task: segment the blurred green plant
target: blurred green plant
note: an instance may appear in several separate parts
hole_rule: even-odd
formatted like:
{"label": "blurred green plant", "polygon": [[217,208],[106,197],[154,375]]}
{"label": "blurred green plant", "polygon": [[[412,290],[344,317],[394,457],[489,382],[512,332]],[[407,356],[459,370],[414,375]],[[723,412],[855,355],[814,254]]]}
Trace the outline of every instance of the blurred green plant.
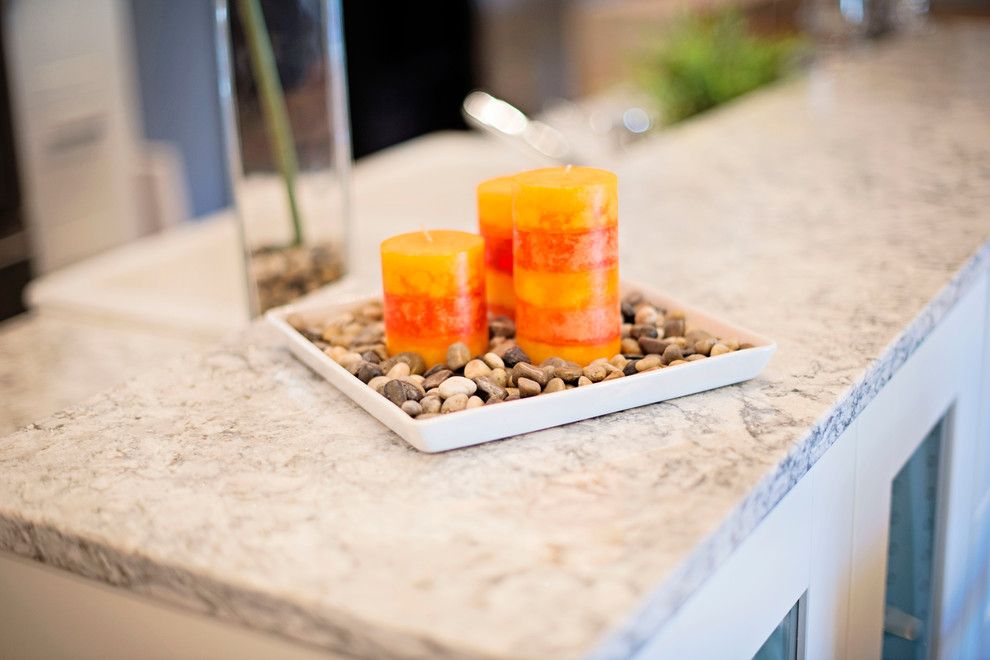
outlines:
{"label": "blurred green plant", "polygon": [[793,68],[804,47],[804,41],[797,36],[781,37],[758,36],[751,32],[743,16],[736,10],[726,10],[711,16],[683,15],[664,33],[657,46],[645,55],[637,71],[640,84],[659,101],[664,123],[674,123],[708,110],[781,78]]}

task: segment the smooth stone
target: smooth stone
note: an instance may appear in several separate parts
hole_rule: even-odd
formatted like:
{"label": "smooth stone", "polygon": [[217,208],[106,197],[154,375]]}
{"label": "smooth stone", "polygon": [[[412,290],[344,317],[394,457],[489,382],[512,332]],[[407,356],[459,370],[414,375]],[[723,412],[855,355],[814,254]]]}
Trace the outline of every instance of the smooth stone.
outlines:
{"label": "smooth stone", "polygon": [[541,393],[542,389],[539,383],[531,379],[525,377],[517,378],[518,391],[521,398],[526,398],[538,395]]}
{"label": "smooth stone", "polygon": [[379,354],[373,350],[365,350],[361,352],[362,359],[366,361],[371,363],[378,364],[382,361]]}
{"label": "smooth stone", "polygon": [[420,400],[419,403],[421,405],[423,413],[439,413],[442,405],[442,401],[438,396],[428,395]]}
{"label": "smooth stone", "polygon": [[471,379],[483,377],[491,373],[492,369],[480,359],[472,359],[464,367],[464,377]]}
{"label": "smooth stone", "polygon": [[455,342],[448,347],[446,354],[446,364],[449,369],[456,371],[464,367],[471,359],[471,353],[469,348],[463,342]]}
{"label": "smooth stone", "polygon": [[445,364],[437,364],[425,371],[422,375],[427,378],[432,375],[441,371],[448,370]]}
{"label": "smooth stone", "polygon": [[578,380],[577,385],[579,387],[591,385],[593,384],[593,381],[586,377],[582,375]]}
{"label": "smooth stone", "polygon": [[578,366],[567,366],[555,367],[554,376],[561,379],[566,383],[571,383],[577,381],[583,374],[583,369]]}
{"label": "smooth stone", "polygon": [[672,343],[669,339],[658,339],[646,337],[641,337],[638,341],[639,346],[642,350],[644,354],[662,354],[666,347]]}
{"label": "smooth stone", "polygon": [[382,393],[382,389],[391,379],[386,376],[379,376],[371,379],[367,384],[372,389],[381,394]]}
{"label": "smooth stone", "polygon": [[592,382],[598,382],[604,379],[609,374],[604,364],[598,363],[599,364],[592,363],[583,369],[583,376],[587,378]]}
{"label": "smooth stone", "polygon": [[401,404],[401,409],[411,417],[417,417],[423,412],[423,408],[419,402],[412,400],[407,400]]}
{"label": "smooth stone", "polygon": [[710,356],[713,357],[731,352],[731,349],[726,345],[721,343],[717,343],[711,348],[710,352]]}
{"label": "smooth stone", "polygon": [[506,387],[507,394],[506,401],[516,400],[520,398],[520,392],[518,388],[514,387]]}
{"label": "smooth stone", "polygon": [[386,398],[397,406],[401,406],[404,402],[408,400],[406,385],[400,381],[396,380],[390,380],[384,387],[382,392]]}
{"label": "smooth stone", "polygon": [[423,387],[427,390],[437,387],[443,382],[454,375],[451,370],[444,368],[426,377],[423,383]]}
{"label": "smooth stone", "polygon": [[414,380],[415,376],[406,376],[396,379],[407,385],[415,388],[419,395],[417,399],[421,398],[426,395],[426,390],[422,386],[422,385]]}
{"label": "smooth stone", "polygon": [[561,358],[556,356],[552,356],[545,359],[539,366],[541,367],[552,366],[557,367],[562,366],[566,366],[567,362]]}
{"label": "smooth stone", "polygon": [[529,357],[522,349],[517,346],[512,346],[501,356],[504,362],[507,367],[512,368],[521,363],[529,363],[530,361]]}
{"label": "smooth stone", "polygon": [[685,364],[689,363],[687,361],[682,359],[678,359],[673,361],[666,366],[671,367]]}
{"label": "smooth stone", "polygon": [[636,339],[630,338],[625,338],[621,340],[620,350],[624,353],[638,353],[641,349],[640,343]]}
{"label": "smooth stone", "polygon": [[488,377],[475,378],[475,382],[479,391],[485,394],[488,399],[495,398],[500,399],[504,399],[508,396],[505,388],[495,383]]}
{"label": "smooth stone", "polygon": [[467,409],[482,407],[485,403],[480,397],[476,396],[472,396],[468,398],[466,406]]}
{"label": "smooth stone", "polygon": [[681,347],[676,344],[671,344],[663,351],[662,362],[666,365],[673,361],[682,359],[683,357]]}
{"label": "smooth stone", "polygon": [[501,357],[493,352],[487,352],[482,358],[483,362],[492,370],[506,367]]}
{"label": "smooth stone", "polygon": [[699,353],[695,353],[685,358],[686,362],[691,362],[706,359],[705,355]]}
{"label": "smooth stone", "polygon": [[441,407],[441,413],[447,413],[456,412],[466,408],[469,398],[467,394],[461,393],[457,393],[445,399]]}
{"label": "smooth stone", "polygon": [[629,360],[623,369],[623,373],[628,376],[638,373],[637,365],[640,360]]}
{"label": "smooth stone", "polygon": [[392,378],[398,378],[408,376],[412,373],[408,364],[404,362],[396,362],[388,371],[386,375]]}
{"label": "smooth stone", "polygon": [[685,322],[683,318],[667,318],[664,322],[663,328],[665,336],[669,337],[674,336],[683,336],[685,332]]}
{"label": "smooth stone", "polygon": [[636,362],[635,369],[640,372],[661,366],[662,362],[662,358],[654,353],[646,356],[642,359]]}
{"label": "smooth stone", "polygon": [[509,384],[509,373],[503,368],[494,368],[487,378],[497,385],[504,388]]}
{"label": "smooth stone", "polygon": [[441,383],[438,388],[441,398],[445,400],[455,395],[462,394],[466,397],[475,393],[477,389],[477,385],[470,379],[460,376],[452,376]]}
{"label": "smooth stone", "polygon": [[626,376],[622,370],[616,370],[611,372],[604,378],[602,382],[613,380]]}
{"label": "smooth stone", "polygon": [[368,361],[364,361],[358,368],[356,375],[362,382],[367,383],[371,381],[374,378],[382,376],[382,371],[379,365],[376,363]]}
{"label": "smooth stone", "polygon": [[550,380],[546,385],[544,389],[544,393],[551,393],[565,390],[565,385],[564,381],[560,378],[555,377]]}
{"label": "smooth stone", "polygon": [[522,377],[536,382],[541,388],[546,385],[549,379],[547,373],[543,369],[524,362],[520,362],[513,367],[512,372],[514,380],[518,383]]}
{"label": "smooth stone", "polygon": [[645,337],[658,338],[658,330],[654,324],[644,325],[636,324],[638,325],[633,325],[630,331],[629,336],[634,339],[638,339],[640,337]]}
{"label": "smooth stone", "polygon": [[634,323],[638,325],[652,325],[656,324],[659,315],[657,309],[651,305],[643,305],[636,310],[634,317]]}

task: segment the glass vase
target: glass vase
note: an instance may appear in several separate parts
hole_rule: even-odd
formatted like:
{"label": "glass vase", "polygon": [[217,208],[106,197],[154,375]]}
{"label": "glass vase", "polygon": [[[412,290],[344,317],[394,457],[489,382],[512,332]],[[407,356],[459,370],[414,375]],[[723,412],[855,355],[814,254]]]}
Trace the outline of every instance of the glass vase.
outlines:
{"label": "glass vase", "polygon": [[340,0],[215,0],[220,95],[230,178],[244,248],[251,315],[255,316],[341,278],[347,271],[349,232],[349,182],[351,158]]}

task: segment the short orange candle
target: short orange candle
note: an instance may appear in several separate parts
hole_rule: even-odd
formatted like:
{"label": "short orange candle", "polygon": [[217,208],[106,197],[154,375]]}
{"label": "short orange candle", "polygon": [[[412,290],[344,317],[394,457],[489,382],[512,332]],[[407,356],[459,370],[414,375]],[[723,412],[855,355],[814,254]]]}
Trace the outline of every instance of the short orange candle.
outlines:
{"label": "short orange candle", "polygon": [[569,166],[528,171],[514,177],[513,215],[514,221],[514,281],[517,342],[535,363],[554,355],[584,365],[598,358],[611,356],[619,352],[621,329],[618,264],[618,216],[617,177],[611,172],[591,168]]}
{"label": "short orange candle", "polygon": [[473,355],[484,353],[488,345],[487,315],[485,297],[484,241],[480,236],[461,231],[431,230],[398,235],[385,240],[381,245],[382,272],[384,291],[384,318],[387,346],[390,353],[410,351],[419,353],[429,365],[444,362],[448,345],[458,341],[466,343]]}
{"label": "short orange candle", "polygon": [[485,240],[486,285],[488,309],[490,314],[514,317],[515,299],[513,284],[513,234],[512,205],[513,177],[500,177],[482,182],[477,189],[478,220],[480,233]]}

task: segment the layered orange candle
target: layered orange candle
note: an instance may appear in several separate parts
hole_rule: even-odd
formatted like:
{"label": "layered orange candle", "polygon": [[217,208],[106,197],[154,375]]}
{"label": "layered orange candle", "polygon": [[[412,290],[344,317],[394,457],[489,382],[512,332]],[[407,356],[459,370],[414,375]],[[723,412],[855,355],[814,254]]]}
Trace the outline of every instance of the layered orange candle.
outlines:
{"label": "layered orange candle", "polygon": [[585,365],[598,358],[611,356],[619,352],[621,325],[618,266],[617,177],[611,172],[590,168],[569,166],[528,171],[514,177],[513,213],[514,225],[514,273],[516,341],[536,364],[553,355]]}
{"label": "layered orange candle", "polygon": [[488,347],[488,336],[485,291],[484,241],[480,236],[465,232],[445,230],[430,230],[399,235],[385,240],[381,245],[381,253],[384,294],[384,318],[387,348],[391,354],[407,351],[419,353],[429,365],[445,362],[447,346],[455,342],[464,342],[474,355],[483,354]]}
{"label": "layered orange candle", "polygon": [[500,177],[482,182],[477,189],[478,219],[480,232],[485,240],[486,288],[489,314],[514,317],[515,299],[513,285],[513,234],[512,205],[513,177]]}

